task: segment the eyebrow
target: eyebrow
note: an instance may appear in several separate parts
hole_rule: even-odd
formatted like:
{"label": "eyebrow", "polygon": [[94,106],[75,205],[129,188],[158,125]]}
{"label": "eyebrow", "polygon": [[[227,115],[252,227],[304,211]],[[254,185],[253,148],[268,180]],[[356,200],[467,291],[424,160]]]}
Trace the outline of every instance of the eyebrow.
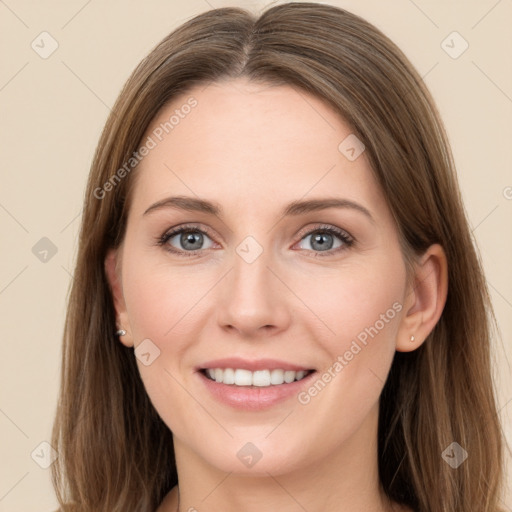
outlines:
{"label": "eyebrow", "polygon": [[[367,216],[372,223],[376,222],[368,209],[358,203],[348,199],[342,198],[323,198],[321,199],[299,200],[289,203],[282,211],[281,216],[296,216],[305,214],[330,208],[351,209],[355,210]],[[160,209],[168,208],[205,213],[221,217],[222,209],[218,203],[198,198],[183,196],[175,196],[166,198],[155,203],[145,210],[143,216]]]}

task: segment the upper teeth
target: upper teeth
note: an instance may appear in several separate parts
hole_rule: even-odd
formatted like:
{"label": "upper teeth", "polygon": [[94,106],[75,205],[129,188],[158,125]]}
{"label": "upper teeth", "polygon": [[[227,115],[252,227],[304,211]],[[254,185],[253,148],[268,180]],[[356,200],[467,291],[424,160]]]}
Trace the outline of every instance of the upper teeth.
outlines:
{"label": "upper teeth", "polygon": [[205,370],[209,377],[217,382],[227,384],[241,386],[262,386],[279,385],[285,383],[290,383],[296,380],[301,380],[309,371],[294,371],[278,369],[270,370],[260,370],[252,372],[246,369],[218,368],[210,368]]}

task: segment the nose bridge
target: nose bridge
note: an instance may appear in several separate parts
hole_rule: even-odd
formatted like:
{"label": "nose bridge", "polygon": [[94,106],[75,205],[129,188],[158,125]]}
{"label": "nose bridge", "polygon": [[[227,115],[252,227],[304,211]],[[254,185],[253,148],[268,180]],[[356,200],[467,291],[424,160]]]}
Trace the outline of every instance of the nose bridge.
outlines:
{"label": "nose bridge", "polygon": [[288,297],[283,286],[270,269],[273,259],[270,248],[264,248],[253,237],[248,237],[239,244],[233,256],[233,265],[223,284],[223,297],[219,309],[219,322],[223,327],[230,326],[245,334],[254,333],[264,327],[279,330],[286,327],[289,321],[289,309],[287,305]]}
{"label": "nose bridge", "polygon": [[[239,295],[239,298],[251,296],[254,299],[264,299],[268,301],[270,299],[269,274],[270,255],[268,249],[262,252],[258,255],[254,255],[254,248],[247,248],[248,244],[244,243],[237,248],[233,263],[232,278],[232,293]],[[248,295],[249,290],[252,293]]]}

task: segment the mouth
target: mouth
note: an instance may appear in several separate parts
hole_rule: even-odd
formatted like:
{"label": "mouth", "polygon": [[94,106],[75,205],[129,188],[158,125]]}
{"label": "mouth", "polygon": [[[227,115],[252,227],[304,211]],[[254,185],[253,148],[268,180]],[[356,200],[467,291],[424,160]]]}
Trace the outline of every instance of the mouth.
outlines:
{"label": "mouth", "polygon": [[287,370],[278,368],[272,369],[264,369],[253,371],[241,368],[220,368],[203,368],[199,370],[207,379],[218,383],[236,387],[255,388],[261,388],[279,386],[293,383],[302,380],[315,371],[314,369],[304,370]]}
{"label": "mouth", "polygon": [[204,390],[215,400],[234,409],[245,411],[264,411],[297,397],[300,392],[312,382],[316,373],[315,369],[288,361],[268,358],[253,359],[237,357],[229,357],[227,358],[204,361],[199,365],[195,367],[195,371]]}

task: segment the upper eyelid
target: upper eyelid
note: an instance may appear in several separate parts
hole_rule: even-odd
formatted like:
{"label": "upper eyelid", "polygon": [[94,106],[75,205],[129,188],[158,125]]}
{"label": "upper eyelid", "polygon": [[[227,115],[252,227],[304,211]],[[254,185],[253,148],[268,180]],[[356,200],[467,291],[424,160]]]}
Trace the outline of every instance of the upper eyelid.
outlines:
{"label": "upper eyelid", "polygon": [[336,234],[340,235],[344,235],[351,240],[355,240],[353,236],[346,230],[342,228],[330,224],[324,223],[320,223],[319,225],[312,227],[308,227],[303,229],[299,232],[299,236],[303,237],[309,235],[314,232],[319,231],[332,231]]}
{"label": "upper eyelid", "polygon": [[181,232],[189,230],[190,231],[198,231],[203,233],[207,235],[213,239],[213,235],[212,231],[208,228],[203,227],[199,225],[193,225],[186,224],[184,225],[180,225],[170,229],[165,232],[163,236],[168,236],[166,235],[175,236]]}

